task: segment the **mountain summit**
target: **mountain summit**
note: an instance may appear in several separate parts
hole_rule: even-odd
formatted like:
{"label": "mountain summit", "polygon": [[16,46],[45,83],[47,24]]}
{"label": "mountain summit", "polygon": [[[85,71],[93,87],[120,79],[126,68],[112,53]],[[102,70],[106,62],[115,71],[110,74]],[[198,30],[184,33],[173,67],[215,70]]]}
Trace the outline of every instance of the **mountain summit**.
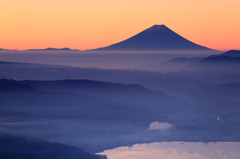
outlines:
{"label": "mountain summit", "polygon": [[153,26],[149,28],[130,38],[115,44],[105,47],[94,49],[92,50],[101,51],[143,51],[150,50],[152,51],[171,50],[212,50],[208,48],[201,46],[190,41],[184,38],[173,31],[164,25],[153,25]]}
{"label": "mountain summit", "polygon": [[171,29],[169,29],[169,28],[164,25],[153,25],[153,26],[145,30],[145,31],[150,32],[163,32]]}

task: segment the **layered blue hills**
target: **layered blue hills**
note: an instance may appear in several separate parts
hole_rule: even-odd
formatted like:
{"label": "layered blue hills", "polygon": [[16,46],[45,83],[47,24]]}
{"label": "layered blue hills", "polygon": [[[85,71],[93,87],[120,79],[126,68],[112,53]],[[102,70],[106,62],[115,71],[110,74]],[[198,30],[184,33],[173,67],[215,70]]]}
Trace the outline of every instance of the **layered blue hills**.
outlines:
{"label": "layered blue hills", "polygon": [[230,50],[226,52],[225,51],[222,55],[221,53],[220,56],[225,56],[236,57],[240,57],[240,50]]}

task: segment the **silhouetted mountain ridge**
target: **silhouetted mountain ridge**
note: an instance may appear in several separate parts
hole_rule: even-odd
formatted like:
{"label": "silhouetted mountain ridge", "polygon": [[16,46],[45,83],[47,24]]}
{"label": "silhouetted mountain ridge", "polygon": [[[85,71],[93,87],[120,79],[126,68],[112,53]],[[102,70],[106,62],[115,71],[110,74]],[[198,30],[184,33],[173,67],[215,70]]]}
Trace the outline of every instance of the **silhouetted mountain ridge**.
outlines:
{"label": "silhouetted mountain ridge", "polygon": [[23,93],[28,92],[37,92],[37,90],[33,87],[27,84],[10,83],[2,83],[0,79],[0,92],[19,92]]}
{"label": "silhouetted mountain ridge", "polygon": [[236,57],[240,57],[240,50],[230,50],[226,52],[225,51],[222,55],[221,53],[220,56],[225,56]]}
{"label": "silhouetted mountain ridge", "polygon": [[166,62],[161,63],[157,64],[153,64],[145,65],[139,67],[136,69],[141,69],[149,71],[178,71],[183,67],[188,65],[189,64],[194,63],[199,61],[204,58],[198,57],[188,58],[182,57],[178,57],[180,58],[174,58]]}
{"label": "silhouetted mountain ridge", "polygon": [[186,39],[174,32],[164,25],[155,25],[149,28],[130,38],[115,44],[109,46],[96,49],[92,49],[94,50],[101,51],[133,51],[150,50],[154,51],[159,50],[201,50],[210,51],[211,49],[196,44]]}
{"label": "silhouetted mountain ridge", "polygon": [[79,51],[81,50],[66,48],[68,47],[64,48],[54,48],[48,47],[50,48],[42,49],[29,49],[25,51]]}
{"label": "silhouetted mountain ridge", "polygon": [[167,63],[186,63],[184,64],[188,63],[192,63],[197,62],[203,59],[202,57],[198,57],[188,58],[184,57],[180,57],[178,58],[174,58],[166,62],[165,61],[165,65]]}
{"label": "silhouetted mountain ridge", "polygon": [[240,62],[240,57],[223,56],[222,55],[220,56],[211,56],[203,59],[198,62],[200,63],[215,62],[219,63],[217,62],[225,63],[223,62],[230,63],[228,62],[232,63],[236,62]]}
{"label": "silhouetted mountain ridge", "polygon": [[153,102],[170,102],[170,101],[174,102],[174,99],[159,91],[153,91],[151,90],[136,84],[123,84],[106,82],[89,80],[59,80],[57,81],[22,81],[21,83],[29,84],[30,85],[42,91],[57,92],[62,92],[66,93],[69,92],[87,95],[88,96],[100,97],[101,98],[114,100],[124,102],[136,103]]}
{"label": "silhouetted mountain ridge", "polygon": [[28,139],[6,135],[1,135],[0,133],[0,157],[5,157],[0,159],[68,159],[97,159],[101,159],[99,156],[90,154],[83,150],[79,148],[74,147],[55,142],[52,142],[40,139]]}
{"label": "silhouetted mountain ridge", "polygon": [[196,63],[191,64],[183,68],[182,70],[187,71],[210,71],[223,72],[221,71],[228,72],[240,72],[240,56],[238,56],[240,51],[235,50],[231,50],[219,55],[213,55],[205,58]]}

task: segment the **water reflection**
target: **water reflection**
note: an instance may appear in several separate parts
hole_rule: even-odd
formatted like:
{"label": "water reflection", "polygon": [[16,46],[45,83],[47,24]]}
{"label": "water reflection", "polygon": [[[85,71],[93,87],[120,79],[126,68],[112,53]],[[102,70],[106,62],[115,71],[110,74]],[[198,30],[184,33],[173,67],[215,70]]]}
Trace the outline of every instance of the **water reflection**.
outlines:
{"label": "water reflection", "polygon": [[107,155],[108,159],[239,159],[240,157],[240,143],[238,142],[222,142],[212,143],[192,142],[163,142],[159,143],[141,144],[136,144],[131,147],[121,147],[109,150],[105,150],[104,152],[98,154],[104,155]]}

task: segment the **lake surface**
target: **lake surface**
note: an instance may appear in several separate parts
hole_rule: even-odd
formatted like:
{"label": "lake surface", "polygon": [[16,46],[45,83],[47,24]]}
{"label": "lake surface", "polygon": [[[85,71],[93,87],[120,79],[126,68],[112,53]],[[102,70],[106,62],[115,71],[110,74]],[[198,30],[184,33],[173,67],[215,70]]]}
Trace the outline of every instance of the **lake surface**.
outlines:
{"label": "lake surface", "polygon": [[215,143],[211,142],[212,143],[192,142],[155,142],[157,143],[141,144],[136,144],[130,147],[120,147],[99,153],[100,155],[106,155],[108,159],[240,159],[240,142],[219,142]]}

